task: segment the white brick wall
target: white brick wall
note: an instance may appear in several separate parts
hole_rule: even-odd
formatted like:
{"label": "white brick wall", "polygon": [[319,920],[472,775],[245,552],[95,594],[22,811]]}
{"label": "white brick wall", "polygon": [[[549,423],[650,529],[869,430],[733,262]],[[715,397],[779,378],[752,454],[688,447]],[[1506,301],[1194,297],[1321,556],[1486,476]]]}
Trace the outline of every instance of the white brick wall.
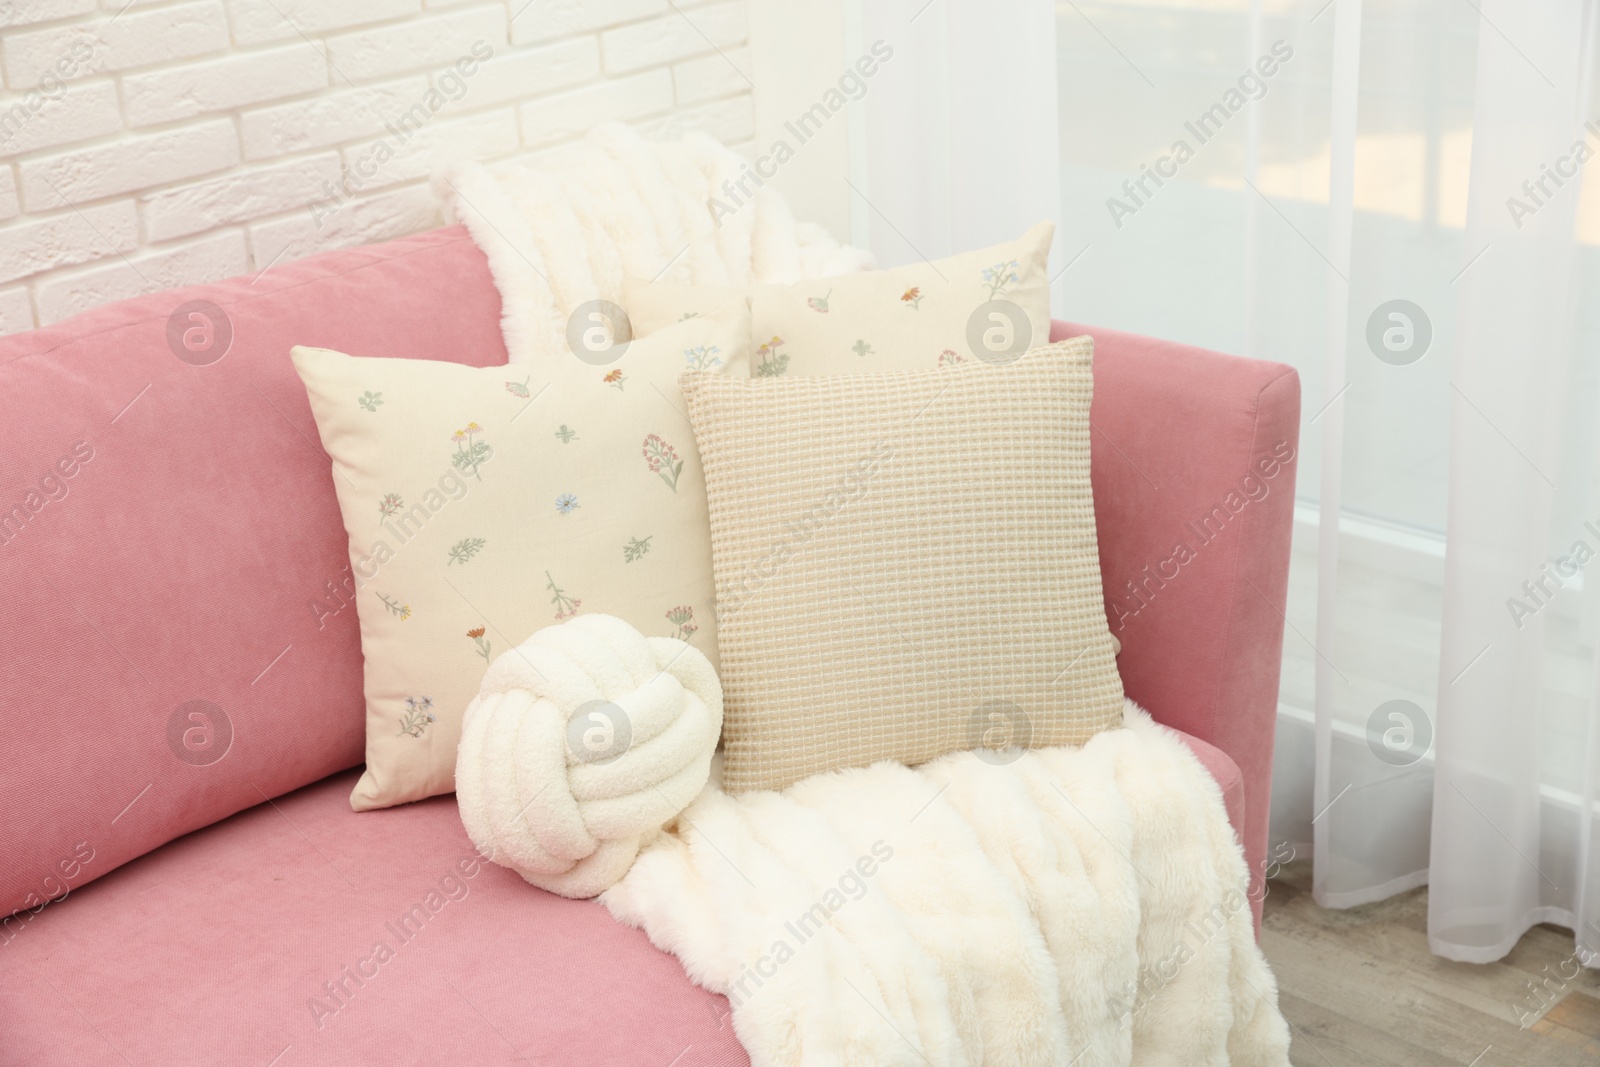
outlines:
{"label": "white brick wall", "polygon": [[[531,154],[580,136],[598,122],[619,118],[661,137],[697,128],[741,147],[754,133],[745,0],[98,0],[0,0],[0,334],[29,329],[109,301],[157,289],[248,273],[322,250],[396,237],[438,224],[428,178],[438,163],[473,157],[487,162]],[[407,113],[427,117],[403,144],[393,131]],[[450,73],[463,56],[476,64],[470,78]]]}

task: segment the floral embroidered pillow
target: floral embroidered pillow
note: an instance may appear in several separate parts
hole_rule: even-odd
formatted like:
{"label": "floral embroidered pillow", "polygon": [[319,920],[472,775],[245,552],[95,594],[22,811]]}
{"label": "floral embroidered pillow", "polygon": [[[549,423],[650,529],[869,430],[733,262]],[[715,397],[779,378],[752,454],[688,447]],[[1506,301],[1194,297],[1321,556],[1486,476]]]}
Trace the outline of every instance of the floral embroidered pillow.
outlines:
{"label": "floral embroidered pillow", "polygon": [[625,283],[624,300],[634,336],[645,336],[666,325],[698,315],[726,313],[748,298],[752,329],[748,355],[751,374],[756,377],[809,376],[868,373],[947,366],[979,361],[999,365],[1010,363],[1027,350],[1047,344],[1050,323],[1048,257],[1055,224],[1039,222],[1018,240],[940,260],[789,285],[701,286],[631,280]]}
{"label": "floral embroidered pillow", "polygon": [[1005,366],[1031,348],[1047,345],[1050,321],[1048,259],[1055,224],[1043,220],[1017,240],[940,260],[789,285],[705,286],[627,279],[623,290],[633,336],[646,336],[662,327],[697,315],[725,313],[747,299],[753,328],[747,356],[753,377],[816,376],[944,367],[979,361]]}
{"label": "floral embroidered pillow", "polygon": [[350,799],[355,810],[379,808],[452,791],[461,718],[491,660],[546,625],[592,610],[622,617],[645,633],[687,639],[716,662],[708,520],[703,474],[677,380],[685,368],[747,376],[747,361],[738,354],[748,333],[747,316],[696,318],[601,354],[563,355],[545,364],[474,368],[443,362],[356,357],[299,346],[292,352],[327,450],[350,544],[351,565],[340,601],[319,608],[330,613],[352,603],[358,613],[365,664],[368,764]]}
{"label": "floral embroidered pillow", "polygon": [[750,290],[753,349],[750,359],[752,375],[760,377],[815,376],[926,369],[978,361],[1001,366],[1048,342],[1050,323],[1048,257],[1055,224],[1040,221],[1018,240],[940,260],[783,286],[759,285]]}
{"label": "floral embroidered pillow", "polygon": [[731,320],[748,314],[750,286],[697,285],[672,282],[653,282],[631,277],[624,280],[623,291],[624,309],[633,337],[645,337],[673,324],[697,317],[712,316]]}

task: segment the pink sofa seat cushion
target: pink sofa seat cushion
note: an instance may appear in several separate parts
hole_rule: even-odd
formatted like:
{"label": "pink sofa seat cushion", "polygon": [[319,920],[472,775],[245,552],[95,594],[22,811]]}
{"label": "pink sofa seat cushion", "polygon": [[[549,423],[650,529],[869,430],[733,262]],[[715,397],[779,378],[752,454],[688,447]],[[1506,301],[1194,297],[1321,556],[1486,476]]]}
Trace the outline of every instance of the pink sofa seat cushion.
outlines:
{"label": "pink sofa seat cushion", "polygon": [[[177,836],[362,761],[365,721],[358,625],[345,583],[349,555],[330,468],[288,350],[293,344],[323,345],[358,354],[453,360],[479,366],[505,362],[498,298],[483,257],[460,226],[273,267],[262,275],[117,302],[41,330],[0,339],[0,689],[7,697],[6,765],[0,780],[0,916],[77,886]],[[208,319],[173,314],[194,301],[208,301],[227,316],[211,337],[213,356],[231,328],[231,346],[205,366]]]}
{"label": "pink sofa seat cushion", "polygon": [[[620,925],[597,903],[567,900],[533,888],[508,869],[482,861],[469,878],[457,864],[476,855],[460,822],[454,797],[440,797],[382,812],[354,814],[347,800],[357,775],[346,772],[173,842],[39,912],[0,951],[0,1062],[30,1066],[139,1063],[265,1065],[291,1045],[281,1064],[389,1067],[411,1064],[748,1064],[727,1018],[726,1000],[691,985],[675,958],[654,949],[643,934]],[[342,1006],[323,986],[344,981]],[[379,941],[393,952],[386,962],[374,956]],[[401,924],[419,906],[421,921]]]}
{"label": "pink sofa seat cushion", "polygon": [[[411,1064],[568,1064],[743,1065],[749,1062],[730,1025],[726,1000],[691,984],[676,959],[653,948],[643,934],[617,924],[598,903],[569,901],[535,889],[507,869],[484,863],[468,877],[457,864],[476,856],[450,796],[380,812],[355,814],[346,801],[356,775],[343,773],[173,842],[37,913],[13,917],[0,951],[0,1064],[74,1065],[270,1063],[288,1047],[283,1066],[394,1067]],[[1222,786],[1232,817],[1242,801],[1238,770],[1222,751],[1185,737]],[[343,983],[342,1004],[323,985]],[[378,960],[379,941],[393,954]]]}

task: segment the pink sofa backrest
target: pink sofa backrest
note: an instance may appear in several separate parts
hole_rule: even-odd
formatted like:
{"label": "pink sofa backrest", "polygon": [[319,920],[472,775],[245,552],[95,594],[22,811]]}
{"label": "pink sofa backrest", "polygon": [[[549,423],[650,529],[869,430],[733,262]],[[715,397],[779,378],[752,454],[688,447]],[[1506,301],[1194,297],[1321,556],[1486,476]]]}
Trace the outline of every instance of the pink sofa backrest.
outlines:
{"label": "pink sofa backrest", "polygon": [[[0,917],[58,896],[182,834],[361,762],[364,718],[358,623],[348,599],[346,543],[326,455],[287,350],[300,343],[365,355],[443,359],[479,366],[505,363],[499,298],[481,254],[459,226],[387,243],[317,256],[246,278],[126,300],[32,333],[0,338],[0,686],[10,710],[0,802]],[[1292,369],[1107,330],[1054,323],[1052,338],[1090,332],[1097,338],[1093,473],[1109,619],[1125,646],[1119,662],[1129,694],[1162,720],[1229,753],[1245,777],[1245,849],[1257,877],[1263,858],[1293,483],[1291,463],[1164,584],[1150,579],[1194,529],[1281,440],[1295,445],[1299,386]]]}
{"label": "pink sofa backrest", "polygon": [[8,710],[0,805],[0,916],[44,903],[182,834],[361,762],[364,743],[362,668],[356,612],[349,602],[347,547],[330,468],[288,351],[293,344],[324,346],[363,355],[452,360],[478,366],[505,363],[499,300],[482,255],[459,226],[379,245],[330,253],[243,278],[122,301],[31,333],[0,338],[0,685]]}

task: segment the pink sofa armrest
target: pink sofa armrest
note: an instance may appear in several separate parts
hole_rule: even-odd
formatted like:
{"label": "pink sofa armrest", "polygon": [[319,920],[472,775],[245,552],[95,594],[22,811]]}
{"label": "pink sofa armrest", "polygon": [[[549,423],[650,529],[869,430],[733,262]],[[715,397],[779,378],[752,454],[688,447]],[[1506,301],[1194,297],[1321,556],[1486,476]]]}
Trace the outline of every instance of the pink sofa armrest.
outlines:
{"label": "pink sofa armrest", "polygon": [[1051,339],[1088,334],[1095,339],[1092,423],[1092,476],[1108,622],[1124,646],[1118,661],[1127,694],[1163,723],[1200,738],[1229,755],[1242,772],[1245,796],[1243,839],[1259,919],[1259,884],[1266,857],[1272,762],[1292,524],[1300,397],[1298,374],[1285,364],[1236,357],[1142,336],[1055,321]]}

